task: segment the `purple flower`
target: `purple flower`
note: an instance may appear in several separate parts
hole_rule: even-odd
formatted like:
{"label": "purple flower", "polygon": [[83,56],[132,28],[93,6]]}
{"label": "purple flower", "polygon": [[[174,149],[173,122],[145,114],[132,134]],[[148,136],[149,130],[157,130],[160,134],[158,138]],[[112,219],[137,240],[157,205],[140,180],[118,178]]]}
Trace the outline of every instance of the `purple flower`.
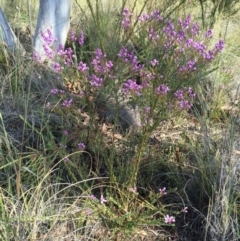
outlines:
{"label": "purple flower", "polygon": [[50,59],[53,59],[55,55],[54,51],[48,46],[50,45],[44,44],[43,43],[43,48],[46,56]]}
{"label": "purple flower", "polygon": [[131,24],[131,19],[133,15],[133,13],[129,13],[128,9],[126,7],[123,11],[122,15],[123,17],[123,19],[121,24],[124,29],[126,29],[130,28]]}
{"label": "purple flower", "polygon": [[133,188],[129,188],[129,191],[135,193],[137,192],[137,188],[135,187]]}
{"label": "purple flower", "polygon": [[203,55],[205,59],[205,60],[210,61],[214,59],[215,55],[214,51],[212,50],[208,50],[208,51],[203,54]]}
{"label": "purple flower", "polygon": [[80,61],[78,65],[78,70],[83,73],[84,73],[89,69],[86,64],[81,61]]}
{"label": "purple flower", "polygon": [[46,32],[40,31],[42,32],[40,32],[43,39],[45,43],[49,46],[54,42],[55,42],[58,40],[54,37],[53,37],[52,33],[48,28]]}
{"label": "purple flower", "polygon": [[147,107],[145,107],[145,113],[149,114],[151,109],[149,106]]}
{"label": "purple flower", "polygon": [[67,157],[65,157],[64,160],[65,162],[69,162],[71,160]]}
{"label": "purple flower", "polygon": [[150,40],[155,40],[159,39],[159,35],[155,32],[153,28],[150,28],[150,30],[148,36]]}
{"label": "purple flower", "polygon": [[192,104],[188,101],[190,100],[182,100],[178,102],[180,108],[183,109],[187,109],[187,110],[191,108],[192,106]]}
{"label": "purple flower", "polygon": [[53,94],[58,94],[58,92],[59,90],[55,88],[56,89],[52,89],[50,93]]}
{"label": "purple flower", "polygon": [[174,93],[174,95],[178,100],[182,100],[183,98],[183,90],[180,89],[178,90]]}
{"label": "purple flower", "polygon": [[159,64],[159,63],[160,62],[155,59],[154,58],[151,62],[151,65],[154,66],[155,66]]}
{"label": "purple flower", "polygon": [[106,63],[106,67],[108,71],[111,69],[112,69],[113,65],[112,61],[107,61]]}
{"label": "purple flower", "polygon": [[193,25],[190,32],[191,32],[193,36],[199,35],[199,28],[197,23],[193,24]]}
{"label": "purple flower", "polygon": [[212,29],[209,29],[205,34],[204,36],[207,38],[212,38],[213,37],[213,33]]}
{"label": "purple flower", "polygon": [[89,215],[93,212],[92,211],[91,209],[86,209],[85,213],[87,214],[85,215]]}
{"label": "purple flower", "polygon": [[165,94],[169,91],[169,87],[163,84],[162,84],[156,88],[156,93],[159,94]]}
{"label": "purple flower", "polygon": [[193,39],[189,38],[188,40],[187,38],[186,45],[187,47],[191,47],[193,44]]}
{"label": "purple flower", "polygon": [[221,52],[224,48],[224,41],[223,40],[219,40],[215,45],[216,50],[219,52]]}
{"label": "purple flower", "polygon": [[95,73],[104,74],[108,73],[111,69],[112,69],[113,65],[112,61],[107,61],[106,58],[106,54],[103,53],[101,49],[97,49],[95,52],[95,57],[92,61],[91,64],[93,65]]}
{"label": "purple flower", "polygon": [[132,92],[137,95],[141,94],[140,93],[140,91],[142,87],[136,83],[136,80],[133,80],[129,79],[124,83],[123,88],[123,93],[128,94],[131,92]]}
{"label": "purple flower", "polygon": [[194,93],[191,87],[185,87],[184,89],[187,91],[188,95],[190,98],[194,98],[196,95],[196,93]]}
{"label": "purple flower", "polygon": [[64,100],[63,104],[61,105],[65,107],[70,107],[72,104],[72,99],[68,100]]}
{"label": "purple flower", "polygon": [[96,87],[101,87],[103,80],[103,78],[97,76],[93,74],[94,75],[92,75],[88,77],[90,81],[91,86]]}
{"label": "purple flower", "polygon": [[68,135],[68,131],[66,130],[64,130],[63,133],[66,137]]}
{"label": "purple flower", "polygon": [[55,62],[54,63],[52,66],[55,72],[57,73],[61,72],[61,71],[63,68],[59,63]]}
{"label": "purple flower", "polygon": [[92,200],[96,199],[96,197],[92,194],[88,197]]}
{"label": "purple flower", "polygon": [[104,195],[101,195],[100,200],[101,205],[102,204],[108,201],[102,196]]}
{"label": "purple flower", "polygon": [[182,210],[183,213],[188,213],[188,207],[184,207]]}
{"label": "purple flower", "polygon": [[71,30],[70,33],[70,38],[72,42],[75,42],[77,39],[75,35],[75,34],[74,30]]}
{"label": "purple flower", "polygon": [[78,42],[81,47],[84,43],[84,35],[83,31],[80,31]]}
{"label": "purple flower", "polygon": [[162,195],[166,195],[167,194],[166,189],[166,187],[165,187],[161,189],[159,189],[160,194]]}
{"label": "purple flower", "polygon": [[85,149],[85,147],[86,147],[84,143],[80,142],[78,144],[78,148],[81,149]]}
{"label": "purple flower", "polygon": [[41,59],[41,56],[39,55],[34,51],[32,57],[33,57],[33,61],[34,60],[39,63],[40,63]]}
{"label": "purple flower", "polygon": [[175,218],[172,216],[166,215],[165,218],[165,222],[166,224],[170,223],[170,224],[175,222]]}

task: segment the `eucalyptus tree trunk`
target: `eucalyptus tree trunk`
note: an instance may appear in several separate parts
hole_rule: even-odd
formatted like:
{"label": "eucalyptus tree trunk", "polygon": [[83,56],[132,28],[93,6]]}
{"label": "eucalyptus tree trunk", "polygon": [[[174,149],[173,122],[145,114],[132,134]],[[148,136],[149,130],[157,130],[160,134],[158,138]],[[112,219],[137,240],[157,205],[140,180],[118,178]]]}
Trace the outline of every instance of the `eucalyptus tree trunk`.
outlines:
{"label": "eucalyptus tree trunk", "polygon": [[40,4],[38,17],[37,24],[34,37],[33,45],[34,51],[44,59],[45,52],[43,46],[45,42],[44,41],[41,33],[47,33],[47,29],[51,31],[53,37],[56,38],[56,42],[53,43],[55,50],[60,44],[64,46],[66,42],[67,36],[70,26],[70,18],[71,0],[40,0]]}
{"label": "eucalyptus tree trunk", "polygon": [[2,10],[0,6],[0,45],[2,40],[3,41],[8,49],[9,50],[14,53],[18,52],[19,50],[20,54],[25,54],[25,50],[24,49],[18,40],[13,31],[8,23],[3,11]]}

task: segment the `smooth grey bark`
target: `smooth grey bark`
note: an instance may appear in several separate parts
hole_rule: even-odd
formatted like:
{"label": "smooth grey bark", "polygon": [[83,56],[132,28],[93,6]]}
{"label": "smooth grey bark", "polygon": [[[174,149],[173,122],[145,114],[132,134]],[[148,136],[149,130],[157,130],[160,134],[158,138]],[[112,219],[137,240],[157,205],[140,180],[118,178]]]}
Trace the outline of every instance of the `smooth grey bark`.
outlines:
{"label": "smooth grey bark", "polygon": [[54,44],[55,50],[60,44],[64,46],[66,42],[67,36],[70,26],[70,18],[71,0],[40,0],[40,4],[38,18],[33,44],[34,51],[44,59],[45,52],[44,51],[43,44],[45,43],[41,35],[41,31],[45,34],[49,29],[52,34],[57,40]]}
{"label": "smooth grey bark", "polygon": [[8,49],[9,50],[14,53],[17,51],[20,51],[21,54],[25,54],[25,51],[21,44],[19,42],[17,38],[11,28],[7,21],[7,20],[0,6],[0,41],[3,41],[6,45]]}

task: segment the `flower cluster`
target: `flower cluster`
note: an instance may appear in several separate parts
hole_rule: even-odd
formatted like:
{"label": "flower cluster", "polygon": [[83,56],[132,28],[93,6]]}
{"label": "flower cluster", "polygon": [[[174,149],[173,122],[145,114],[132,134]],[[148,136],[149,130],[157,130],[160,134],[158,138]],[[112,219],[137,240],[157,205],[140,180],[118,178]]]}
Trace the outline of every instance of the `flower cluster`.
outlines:
{"label": "flower cluster", "polygon": [[78,65],[78,68],[77,68],[80,72],[84,73],[89,70],[89,68],[86,64],[81,61],[80,61]]}
{"label": "flower cluster", "polygon": [[160,12],[160,11],[156,9],[157,10],[155,10],[151,13],[150,14],[144,13],[141,15],[140,15],[138,19],[140,23],[148,22],[150,20],[154,20],[158,22],[159,22],[163,20],[163,17],[161,17]]}
{"label": "flower cluster", "polygon": [[112,61],[107,61],[106,58],[106,54],[103,53],[101,49],[97,49],[95,52],[95,57],[92,61],[91,63],[94,69],[95,73],[107,75],[105,74],[108,74],[113,67],[113,65]]}
{"label": "flower cluster", "polygon": [[192,107],[192,103],[191,102],[193,98],[194,98],[196,94],[193,91],[191,87],[185,87],[184,89],[180,89],[175,92],[174,95],[177,100],[179,108],[182,109],[190,109]]}
{"label": "flower cluster", "polygon": [[78,43],[81,47],[84,43],[84,34],[82,30],[81,30],[78,39],[76,36],[74,30],[70,30],[70,39],[73,43],[74,42],[78,41]]}
{"label": "flower cluster", "polygon": [[[104,198],[103,194],[101,194],[100,199],[100,203],[103,204],[107,202],[109,202]],[[92,193],[90,196],[91,201],[92,200],[97,200],[97,199]]]}
{"label": "flower cluster", "polygon": [[[50,60],[54,59],[55,55],[55,51],[52,48],[53,43],[57,41],[57,40],[52,34],[51,30],[47,29],[47,31],[45,32],[41,31],[41,36],[44,41],[43,48],[45,52],[45,54]],[[35,56],[38,54],[34,53],[34,57]]]}
{"label": "flower cluster", "polygon": [[51,90],[50,93],[55,95],[58,94],[63,94],[66,92],[64,90],[60,90],[56,88],[55,88]]}
{"label": "flower cluster", "polygon": [[168,91],[169,93],[169,87],[164,84],[160,84],[156,89],[156,94],[161,95],[159,94],[163,95],[167,93]]}
{"label": "flower cluster", "polygon": [[128,79],[123,85],[122,92],[127,95],[131,93],[131,94],[136,95],[140,95],[140,91],[142,87],[142,86],[137,84],[136,81],[137,80]]}
{"label": "flower cluster", "polygon": [[63,107],[71,107],[72,103],[72,99],[68,100],[64,100],[62,104]]}
{"label": "flower cluster", "polygon": [[133,49],[132,48],[129,52],[128,49],[125,47],[123,45],[118,54],[118,56],[119,58],[127,64],[129,64],[134,72],[140,71],[140,70],[145,67],[144,66],[143,64],[140,64],[139,60],[138,62],[138,58],[135,54]]}
{"label": "flower cluster", "polygon": [[123,17],[122,23],[121,23],[123,28],[125,29],[129,29],[131,26],[131,24],[133,13],[129,13],[129,11],[126,7],[123,11],[122,15]]}

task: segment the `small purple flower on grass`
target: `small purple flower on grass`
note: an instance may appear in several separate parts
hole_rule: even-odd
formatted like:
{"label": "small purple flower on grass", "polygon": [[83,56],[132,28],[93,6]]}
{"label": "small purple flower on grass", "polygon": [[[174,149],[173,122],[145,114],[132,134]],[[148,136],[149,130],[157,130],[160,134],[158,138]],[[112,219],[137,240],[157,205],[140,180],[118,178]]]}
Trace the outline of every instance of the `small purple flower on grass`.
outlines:
{"label": "small purple flower on grass", "polygon": [[84,143],[80,142],[78,144],[78,148],[81,149],[85,149],[85,147],[86,147]]}
{"label": "small purple flower on grass", "polygon": [[182,100],[183,98],[183,90],[180,89],[178,90],[174,93],[174,95],[178,100]]}
{"label": "small purple flower on grass", "polygon": [[207,38],[212,38],[213,37],[213,33],[212,29],[209,29],[205,34],[204,36]]}
{"label": "small purple flower on grass", "polygon": [[63,68],[59,63],[55,62],[55,64],[54,62],[52,66],[54,70],[56,73],[62,72],[61,71]]}
{"label": "small purple flower on grass", "polygon": [[83,31],[80,31],[78,42],[81,47],[84,43],[84,35]]}
{"label": "small purple flower on grass", "polygon": [[78,66],[78,70],[83,73],[84,73],[89,69],[86,64],[81,61],[80,61]]}
{"label": "small purple flower on grass", "polygon": [[175,218],[172,216],[166,215],[165,219],[165,223],[170,223],[170,224],[175,222]]}
{"label": "small purple flower on grass", "polygon": [[100,200],[101,205],[102,204],[108,201],[102,196],[104,195],[101,195]]}
{"label": "small purple flower on grass", "polygon": [[96,87],[101,87],[103,80],[103,78],[97,76],[93,74],[94,75],[92,75],[88,77],[90,80],[90,82],[91,86]]}
{"label": "small purple flower on grass", "polygon": [[167,194],[166,189],[166,187],[165,187],[161,189],[159,189],[160,194],[162,195],[166,195]]}
{"label": "small purple flower on grass", "polygon": [[188,100],[182,100],[178,102],[180,108],[183,109],[188,109],[186,110],[191,109],[192,105]]}
{"label": "small purple flower on grass", "polygon": [[154,66],[155,66],[159,64],[159,63],[160,62],[155,59],[154,58],[151,62],[151,65]]}
{"label": "small purple flower on grass", "polygon": [[33,60],[34,60],[39,63],[40,63],[41,59],[41,57],[35,52],[33,52],[33,56],[32,54]]}
{"label": "small purple flower on grass", "polygon": [[68,100],[64,100],[63,104],[61,105],[65,107],[70,107],[72,104],[72,99]]}
{"label": "small purple flower on grass", "polygon": [[112,61],[108,61],[107,60],[106,65],[107,70],[108,70],[112,69],[113,65]]}
{"label": "small purple flower on grass", "polygon": [[169,87],[163,84],[162,84],[156,88],[156,93],[159,94],[165,94],[169,91]]}
{"label": "small purple flower on grass", "polygon": [[137,192],[137,188],[135,187],[133,188],[129,188],[129,191],[135,193]]}
{"label": "small purple flower on grass", "polygon": [[182,210],[183,213],[188,213],[188,207],[184,207]]}
{"label": "small purple flower on grass", "polygon": [[66,130],[64,130],[63,133],[66,137],[68,135],[68,131]]}
{"label": "small purple flower on grass", "polygon": [[70,33],[70,38],[72,42],[75,42],[77,39],[75,35],[75,34],[74,30],[71,30]]}
{"label": "small purple flower on grass", "polygon": [[65,162],[69,162],[71,160],[67,157],[65,157],[64,160]]}
{"label": "small purple flower on grass", "polygon": [[125,94],[129,94],[129,92],[132,92],[136,94],[136,95],[140,95],[140,91],[142,87],[136,83],[136,80],[133,80],[129,79],[124,83],[123,88],[123,93]]}
{"label": "small purple flower on grass", "polygon": [[149,106],[147,107],[145,107],[145,113],[149,114],[151,109]]}
{"label": "small purple flower on grass", "polygon": [[96,199],[96,198],[92,193],[90,196],[91,201],[92,200]]}
{"label": "small purple flower on grass", "polygon": [[92,212],[92,210],[90,209],[88,209],[85,211],[86,215],[90,215]]}
{"label": "small purple flower on grass", "polygon": [[221,52],[224,48],[224,41],[223,40],[219,40],[215,45],[216,50],[219,52]]}
{"label": "small purple flower on grass", "polygon": [[56,89],[52,89],[51,91],[51,94],[58,94],[58,89],[54,88]]}

